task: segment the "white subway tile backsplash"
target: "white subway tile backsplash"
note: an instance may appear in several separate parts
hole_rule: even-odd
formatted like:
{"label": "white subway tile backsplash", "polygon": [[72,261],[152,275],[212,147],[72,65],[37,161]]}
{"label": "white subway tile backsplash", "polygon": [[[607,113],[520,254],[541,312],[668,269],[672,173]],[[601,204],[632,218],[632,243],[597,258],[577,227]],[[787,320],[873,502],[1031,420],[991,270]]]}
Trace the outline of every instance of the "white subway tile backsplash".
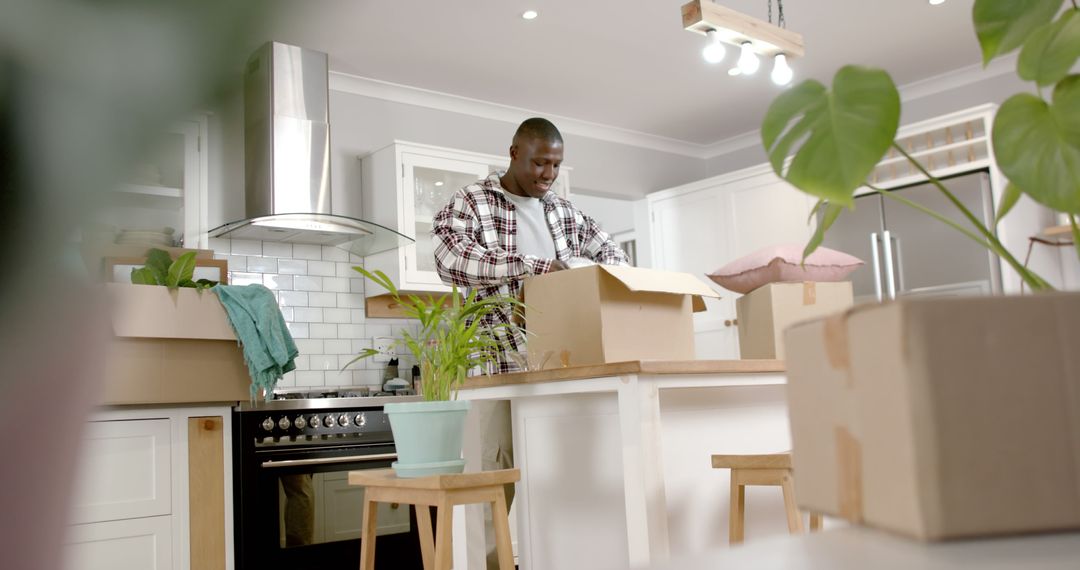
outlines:
{"label": "white subway tile backsplash", "polygon": [[302,275],[306,275],[307,271],[307,260],[287,259],[279,259],[278,264],[278,271],[283,274]]}
{"label": "white subway tile backsplash", "polygon": [[326,354],[339,355],[347,355],[351,354],[351,340],[326,340],[324,343],[324,350]]}
{"label": "white subway tile backsplash", "polygon": [[354,339],[350,341],[351,345],[351,350],[354,354],[358,354],[362,351],[368,348],[372,348],[373,344],[371,339]]}
{"label": "white subway tile backsplash", "polygon": [[361,294],[365,293],[364,288],[364,283],[363,279],[349,279],[349,292]]}
{"label": "white subway tile backsplash", "polygon": [[379,371],[375,370],[358,370],[353,373],[354,385],[381,386],[381,375]]}
{"label": "white subway tile backsplash", "polygon": [[349,252],[349,262],[356,264],[362,264],[364,260],[362,256]]}
{"label": "white subway tile backsplash", "polygon": [[360,308],[364,307],[364,299],[363,295],[354,293],[337,293],[337,306],[343,308]]}
{"label": "white subway tile backsplash", "polygon": [[362,275],[352,268],[359,264],[347,262],[338,262],[336,265],[336,277],[350,278]]}
{"label": "white subway tile backsplash", "polygon": [[259,241],[235,239],[231,241],[231,248],[230,253],[234,255],[238,255],[257,256],[262,255],[262,248],[263,242]]}
{"label": "white subway tile backsplash", "polygon": [[299,339],[307,339],[310,335],[310,327],[309,323],[303,322],[286,322],[286,326],[294,340]]}
{"label": "white subway tile backsplash", "polygon": [[311,323],[310,328],[310,337],[317,339],[334,339],[338,338],[338,327],[344,325],[340,325],[321,323]]}
{"label": "white subway tile backsplash", "polygon": [[344,262],[349,260],[349,252],[336,246],[322,246],[322,260],[336,262],[340,261]]}
{"label": "white subway tile backsplash", "polygon": [[228,262],[228,269],[231,271],[247,272],[247,256],[239,255],[227,255],[226,258]]}
{"label": "white subway tile backsplash", "polygon": [[278,267],[277,258],[267,257],[261,257],[252,256],[248,257],[247,268],[248,272],[271,273],[278,273]]}
{"label": "white subway tile backsplash", "polygon": [[278,382],[276,387],[283,388],[288,388],[295,387],[296,378],[296,372],[287,372]]}
{"label": "white subway tile backsplash", "polygon": [[309,306],[318,307],[336,307],[337,303],[337,293],[315,292],[308,292]]}
{"label": "white subway tile backsplash", "polygon": [[279,307],[283,318],[287,322],[295,320],[294,315],[294,307]]}
{"label": "white subway tile backsplash", "polygon": [[[339,370],[348,365],[355,357],[355,355],[346,354],[342,354],[337,356],[338,362],[338,368]],[[359,361],[351,366],[349,366],[348,370],[354,370],[359,363]]]}
{"label": "white subway tile backsplash", "polygon": [[301,354],[295,358],[294,362],[296,366],[296,370],[301,371],[310,370],[310,356]]}
{"label": "white subway tile backsplash", "polygon": [[332,277],[335,275],[334,270],[334,263],[327,261],[308,261],[308,271],[310,275],[317,276],[328,276]]}
{"label": "white subway tile backsplash", "polygon": [[227,254],[231,253],[231,240],[226,238],[209,238],[208,245],[209,249],[219,254]]}
{"label": "white subway tile backsplash", "polygon": [[332,277],[323,277],[323,291],[332,292],[350,292],[348,280],[344,278]]}
{"label": "white subway tile backsplash", "polygon": [[272,242],[263,242],[263,255],[268,256],[285,258],[289,258],[293,257],[293,245],[288,243]]}
{"label": "white subway tile backsplash", "polygon": [[391,336],[393,332],[392,328],[388,325],[378,324],[367,324],[365,327],[367,334],[370,338]]}
{"label": "white subway tile backsplash", "polygon": [[320,323],[324,322],[323,313],[323,309],[319,308],[296,307],[294,309],[294,318],[297,322],[308,323]]}
{"label": "white subway tile backsplash", "polygon": [[322,256],[322,249],[320,245],[300,244],[294,244],[293,251],[293,257],[300,259],[313,260],[320,260]]}
{"label": "white subway tile backsplash", "polygon": [[295,341],[295,343],[301,355],[324,354],[324,340],[316,340],[300,339]]}
{"label": "white subway tile backsplash", "polygon": [[263,284],[263,275],[259,273],[233,272],[230,274],[229,283],[232,285],[238,285]]}
{"label": "white subway tile backsplash", "polygon": [[349,309],[331,308],[323,308],[324,322],[337,324],[350,323],[351,321]]}
{"label": "white subway tile backsplash", "polygon": [[308,293],[295,291],[280,291],[280,305],[285,306],[304,307],[308,306]]}
{"label": "white subway tile backsplash", "polygon": [[323,277],[316,277],[305,275],[297,275],[294,279],[294,288],[298,291],[321,291]]}
{"label": "white subway tile backsplash", "polygon": [[324,371],[331,370],[337,370],[341,367],[338,366],[338,355],[314,355],[310,357],[311,369]]}
{"label": "white subway tile backsplash", "polygon": [[272,290],[292,290],[293,288],[294,276],[290,275],[269,274],[265,274],[263,284],[268,288]]}
{"label": "white subway tile backsplash", "polygon": [[324,371],[325,379],[325,385],[330,386],[347,386],[351,385],[352,379],[352,371],[341,372],[339,371]]}
{"label": "white subway tile backsplash", "polygon": [[323,371],[312,370],[310,371],[300,371],[296,372],[296,386],[325,386],[325,376]]}
{"label": "white subway tile backsplash", "polygon": [[337,327],[337,332],[338,338],[347,339],[358,339],[366,337],[364,325],[350,324],[338,324]]}
{"label": "white subway tile backsplash", "polygon": [[352,324],[353,323],[359,324],[365,322],[366,318],[365,316],[364,309],[349,309],[351,320]]}

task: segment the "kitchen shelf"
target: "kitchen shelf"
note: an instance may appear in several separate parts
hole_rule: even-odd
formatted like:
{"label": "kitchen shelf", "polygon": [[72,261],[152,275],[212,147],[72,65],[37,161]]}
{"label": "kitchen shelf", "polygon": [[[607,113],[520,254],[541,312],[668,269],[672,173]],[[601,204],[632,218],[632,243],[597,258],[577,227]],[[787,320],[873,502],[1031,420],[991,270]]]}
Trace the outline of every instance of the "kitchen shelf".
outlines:
{"label": "kitchen shelf", "polygon": [[1059,225],[1046,228],[1043,232],[1043,236],[1048,237],[1071,236],[1071,227],[1068,225]]}
{"label": "kitchen shelf", "polygon": [[182,206],[184,193],[182,189],[164,186],[125,184],[115,189],[112,194],[117,201],[126,205],[137,207],[166,209],[179,211]]}

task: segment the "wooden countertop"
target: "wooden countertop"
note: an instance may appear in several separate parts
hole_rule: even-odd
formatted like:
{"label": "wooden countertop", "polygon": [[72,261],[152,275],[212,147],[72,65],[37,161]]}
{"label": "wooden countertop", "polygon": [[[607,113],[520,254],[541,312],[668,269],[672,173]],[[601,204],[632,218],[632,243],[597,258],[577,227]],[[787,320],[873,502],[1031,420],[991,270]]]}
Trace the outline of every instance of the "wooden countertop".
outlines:
{"label": "wooden countertop", "polygon": [[678,361],[654,361],[646,360],[550,369],[539,371],[469,377],[465,381],[461,389],[479,388],[504,385],[525,384],[561,381],[631,374],[690,374],[745,373],[770,373],[785,372],[783,360],[762,360],[700,360]]}

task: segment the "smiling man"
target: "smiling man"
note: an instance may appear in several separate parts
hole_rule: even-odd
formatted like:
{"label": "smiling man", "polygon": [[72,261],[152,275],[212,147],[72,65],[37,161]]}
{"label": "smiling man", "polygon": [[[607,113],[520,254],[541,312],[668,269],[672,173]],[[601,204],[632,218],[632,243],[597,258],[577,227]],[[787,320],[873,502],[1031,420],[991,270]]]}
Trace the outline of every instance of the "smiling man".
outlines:
{"label": "smiling man", "polygon": [[[570,202],[550,191],[563,160],[563,140],[557,128],[547,119],[530,118],[518,127],[509,150],[510,164],[506,172],[497,172],[457,191],[446,206],[436,214],[432,231],[437,271],[445,283],[476,290],[478,299],[498,294],[520,296],[525,277],[566,269],[571,259],[584,258],[600,264],[628,265],[628,256],[593,220],[576,209]],[[485,470],[513,467],[509,402],[475,402],[483,435],[483,466]],[[525,350],[525,337],[520,331],[510,335],[505,328],[499,330],[501,350],[497,372],[512,372],[520,370],[507,353]],[[508,305],[503,310],[491,313],[487,324],[509,323],[514,313]],[[488,568],[497,567],[493,549],[489,548]],[[507,486],[507,506],[513,499],[513,486]],[[489,524],[487,545],[493,545]]]}

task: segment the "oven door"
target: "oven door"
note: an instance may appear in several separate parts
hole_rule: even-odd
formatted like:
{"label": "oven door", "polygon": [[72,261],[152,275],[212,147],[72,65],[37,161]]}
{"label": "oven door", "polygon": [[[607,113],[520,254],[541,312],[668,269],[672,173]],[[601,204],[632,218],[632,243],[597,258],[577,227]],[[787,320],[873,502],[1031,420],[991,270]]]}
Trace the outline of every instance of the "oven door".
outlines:
{"label": "oven door", "polygon": [[[305,447],[257,450],[248,458],[246,468],[255,476],[240,484],[241,504],[241,568],[315,568],[325,563],[328,567],[358,567],[363,508],[364,488],[348,485],[348,471],[387,468],[397,458],[392,443],[381,444]],[[377,568],[422,569],[414,511],[407,505],[380,503],[377,518]]]}

